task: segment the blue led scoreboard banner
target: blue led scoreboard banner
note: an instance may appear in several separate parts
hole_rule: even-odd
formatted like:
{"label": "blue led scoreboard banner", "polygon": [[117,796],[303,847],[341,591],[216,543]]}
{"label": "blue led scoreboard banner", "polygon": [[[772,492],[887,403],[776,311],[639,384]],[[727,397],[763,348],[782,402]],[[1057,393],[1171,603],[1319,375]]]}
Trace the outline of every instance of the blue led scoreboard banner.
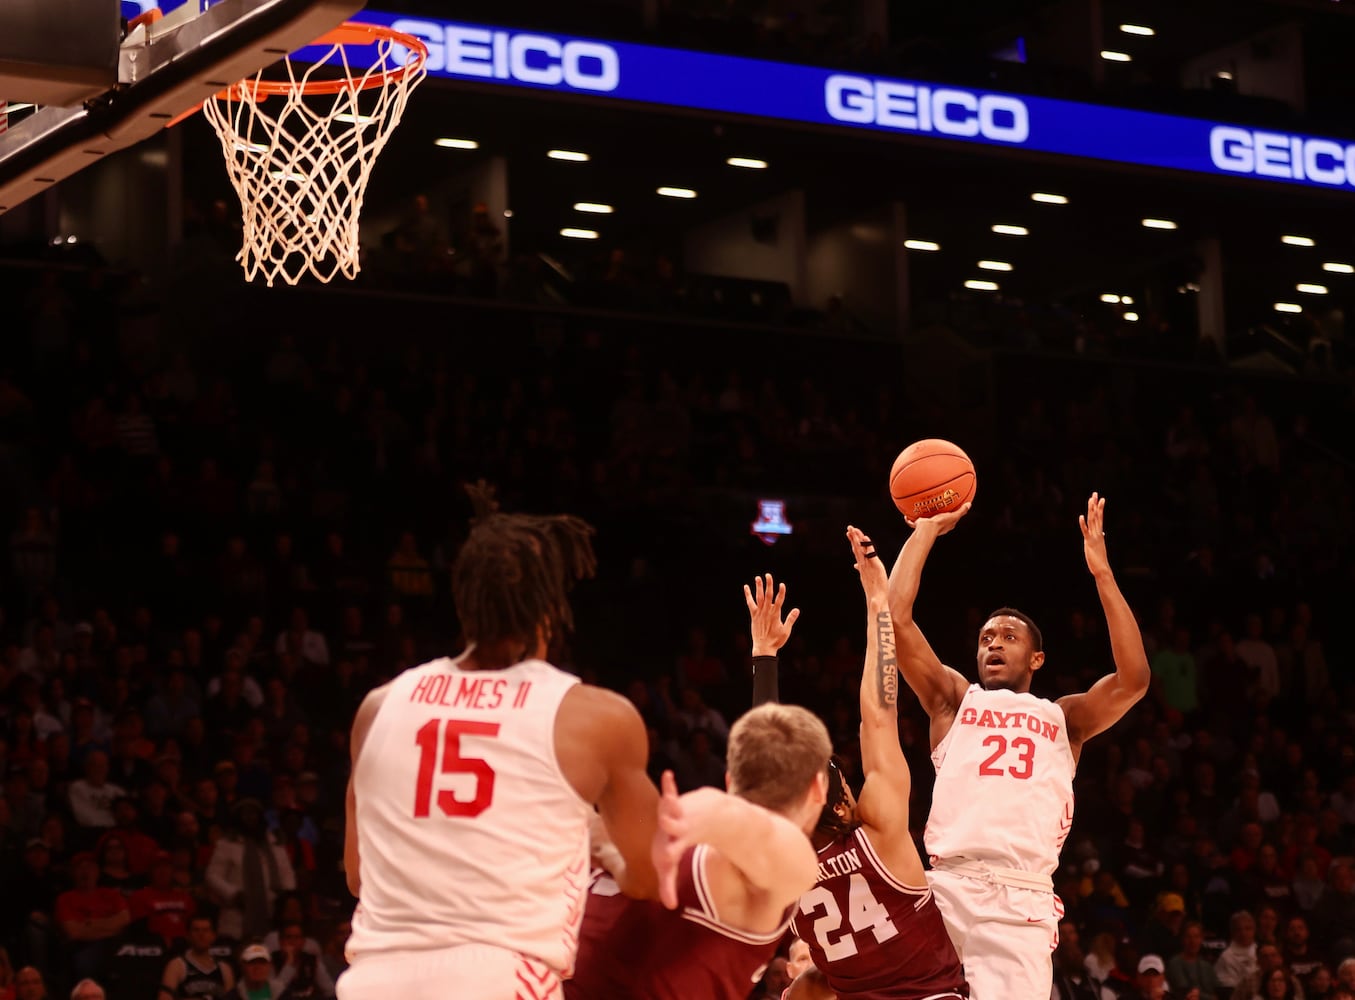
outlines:
{"label": "blue led scoreboard banner", "polygon": [[1355,189],[1355,143],[1133,110],[829,70],[821,68],[653,46],[505,29],[365,10],[358,19],[388,25],[426,40],[429,49],[428,72],[435,77],[555,91],[663,106],[751,116],[773,120],[891,132],[1213,175],[1238,176],[1324,188]]}

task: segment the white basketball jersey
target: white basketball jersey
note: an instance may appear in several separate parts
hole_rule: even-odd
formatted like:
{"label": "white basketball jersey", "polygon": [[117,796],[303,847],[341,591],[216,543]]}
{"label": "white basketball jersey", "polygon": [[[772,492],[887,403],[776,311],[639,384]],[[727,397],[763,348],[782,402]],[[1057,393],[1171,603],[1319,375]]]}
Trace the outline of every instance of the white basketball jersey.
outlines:
{"label": "white basketball jersey", "polygon": [[1072,825],[1074,763],[1063,709],[1048,700],[1008,690],[987,690],[972,684],[964,696],[950,730],[931,754],[936,773],[932,807],[925,831],[926,850],[935,859],[969,858],[1001,867],[1052,875],[1058,865],[1058,855]]}
{"label": "white basketball jersey", "polygon": [[406,671],[393,681],[362,746],[355,772],[361,892],[347,949],[352,961],[365,954],[441,949],[468,943],[490,944],[540,960],[565,977],[572,972],[589,877],[588,825],[593,808],[579,797],[561,771],[555,752],[555,721],[561,701],[578,679],[536,659],[503,670],[468,671],[445,657]]}

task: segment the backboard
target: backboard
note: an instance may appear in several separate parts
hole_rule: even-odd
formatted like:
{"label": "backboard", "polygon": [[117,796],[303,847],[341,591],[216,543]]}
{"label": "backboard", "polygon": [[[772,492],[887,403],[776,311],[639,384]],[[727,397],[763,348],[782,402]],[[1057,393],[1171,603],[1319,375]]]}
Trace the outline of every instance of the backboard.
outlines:
{"label": "backboard", "polygon": [[[220,0],[202,9],[203,0],[170,1],[168,14],[139,25],[116,43],[116,78],[105,88],[82,77],[70,95],[81,100],[72,106],[47,105],[9,117],[7,130],[0,131],[0,214],[108,154],[146,139],[214,94],[303,47],[340,24],[363,7],[363,0]],[[141,2],[121,5],[123,15],[148,10],[151,5]],[[8,86],[23,89],[25,68],[19,66]],[[0,99],[20,96],[0,92]]]}

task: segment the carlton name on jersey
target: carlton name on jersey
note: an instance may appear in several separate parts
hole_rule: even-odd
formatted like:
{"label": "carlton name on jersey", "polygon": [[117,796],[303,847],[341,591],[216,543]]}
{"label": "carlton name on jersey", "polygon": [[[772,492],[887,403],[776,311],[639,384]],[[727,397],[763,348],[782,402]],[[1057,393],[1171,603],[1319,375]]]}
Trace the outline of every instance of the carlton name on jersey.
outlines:
{"label": "carlton name on jersey", "polygon": [[1060,727],[1056,724],[1041,719],[1033,713],[1019,712],[1006,712],[986,710],[980,712],[972,707],[966,707],[957,719],[958,724],[995,729],[1023,729],[1051,741],[1057,740]]}
{"label": "carlton name on jersey", "polygon": [[501,707],[510,684],[517,685],[509,708],[523,708],[526,704],[532,683],[528,681],[513,681],[458,674],[435,673],[420,677],[410,695],[409,702],[415,704],[435,705],[452,708],[487,710],[495,710]]}
{"label": "carlton name on jersey", "polygon": [[857,848],[852,847],[838,854],[830,856],[818,865],[818,873],[816,882],[862,870],[863,866]]}

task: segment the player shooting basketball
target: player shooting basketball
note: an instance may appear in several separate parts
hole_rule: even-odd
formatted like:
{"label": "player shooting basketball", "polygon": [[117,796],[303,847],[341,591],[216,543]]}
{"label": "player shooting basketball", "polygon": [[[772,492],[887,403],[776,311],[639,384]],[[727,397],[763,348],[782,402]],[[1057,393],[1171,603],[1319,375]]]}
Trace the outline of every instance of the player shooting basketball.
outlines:
{"label": "player shooting basketball", "polygon": [[1010,607],[994,612],[980,629],[977,650],[978,685],[940,662],[912,617],[923,566],[936,539],[952,530],[969,508],[908,523],[913,529],[890,576],[889,599],[902,673],[929,716],[933,763],[938,773],[925,838],[934,866],[929,879],[977,1000],[1048,997],[1052,981],[1051,954],[1063,910],[1050,881],[1073,819],[1073,776],[1083,743],[1119,720],[1149,690],[1150,670],[1135,617],[1118,587],[1108,561],[1103,524],[1105,500],[1093,493],[1080,520],[1086,559],[1106,617],[1116,670],[1085,691],[1051,702],[1030,694],[1032,676],[1046,662],[1041,633],[1029,616]]}
{"label": "player shooting basketball", "polygon": [[[898,678],[886,572],[871,541],[856,527],[846,530],[867,604],[867,646],[860,691],[862,769],[866,779],[856,800],[837,769],[833,768],[834,794],[813,836],[819,863],[817,885],[801,897],[791,928],[810,950],[813,966],[795,979],[785,1000],[954,1000],[969,996],[963,972],[927,882],[923,865],[909,830],[910,772],[899,742],[897,708]],[[780,620],[786,589],[774,590],[771,577],[756,580],[756,595],[744,587],[752,625],[755,657],[755,697],[774,697],[775,652],[785,641],[798,612]]]}

